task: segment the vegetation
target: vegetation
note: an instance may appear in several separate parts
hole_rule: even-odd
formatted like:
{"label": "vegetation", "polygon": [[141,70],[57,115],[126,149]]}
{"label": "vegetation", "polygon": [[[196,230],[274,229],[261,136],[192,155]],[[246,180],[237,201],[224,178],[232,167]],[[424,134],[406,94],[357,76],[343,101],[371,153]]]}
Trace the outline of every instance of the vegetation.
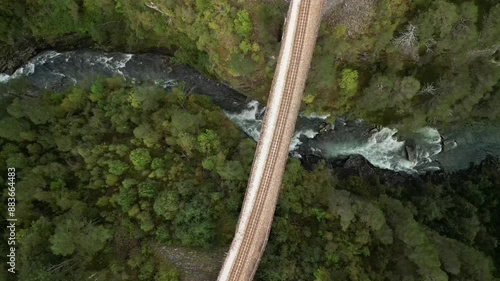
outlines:
{"label": "vegetation", "polygon": [[[163,89],[145,85],[133,87],[116,78],[100,79],[88,88],[74,88],[62,94],[47,92],[37,98],[24,95],[26,88],[9,88],[10,98],[3,103],[9,105],[0,120],[0,171],[12,166],[17,170],[18,280],[83,280],[91,277],[95,280],[177,280],[183,274],[158,250],[162,245],[214,249],[228,247],[234,232],[255,147],[211,102],[201,96],[185,95],[179,87],[168,94]],[[322,162],[310,171],[304,169],[298,160],[291,160],[288,165],[269,243],[256,280],[492,280],[499,263],[497,247],[499,218],[498,191],[500,161],[492,160],[466,173],[422,184],[396,186],[382,182],[377,178],[339,177]]]}
{"label": "vegetation", "polygon": [[[177,280],[184,274],[157,250],[163,245],[211,249],[227,247],[233,236],[255,147],[208,99],[183,93],[182,87],[169,92],[150,85],[133,87],[114,77],[62,93],[47,92],[35,98],[21,81],[12,81],[5,87],[0,114],[0,171],[15,166],[17,181],[18,280]],[[323,162],[309,172],[295,159],[288,163],[270,240],[256,278],[260,280],[421,280],[486,281],[499,279],[500,255],[498,250],[500,162],[494,158],[463,173],[402,184],[387,183],[376,177],[340,176]],[[500,4],[493,0],[379,0],[347,1],[324,15],[304,96],[304,111],[354,116],[378,124],[414,128],[428,125],[441,128],[465,121],[500,122]],[[21,55],[27,47],[67,46],[83,40],[89,47],[130,51],[162,50],[174,56],[174,62],[186,64],[226,82],[249,96],[265,101],[271,85],[288,1],[192,0],[30,0],[16,1],[0,0],[0,70],[12,66],[4,61]],[[0,252],[6,252],[6,243],[0,244]],[[0,183],[5,186],[7,179],[1,174]]]}
{"label": "vegetation", "polygon": [[[60,94],[47,92],[41,97],[23,97],[15,93],[7,108],[8,116],[2,117],[1,156],[2,167],[12,166],[17,168],[17,216],[19,223],[19,280],[82,280],[92,276],[98,280],[174,280],[177,275],[171,265],[157,262],[161,259],[154,255],[156,244],[206,247],[228,243],[234,226],[249,167],[247,162],[239,163],[240,153],[253,149],[255,145],[249,141],[242,141],[242,134],[207,100],[198,96],[185,96],[179,88],[168,94],[159,88],[144,86],[131,89],[118,79],[111,78],[99,81],[89,89],[76,88],[68,91],[62,99],[55,98]],[[227,233],[217,230],[217,226],[227,224]],[[147,93],[147,98],[139,100],[132,97]],[[232,214],[232,220],[226,220],[226,213]],[[210,167],[204,168],[204,162],[211,162]]]}
{"label": "vegetation", "polygon": [[[388,0],[372,1],[366,0],[337,6],[325,16],[320,32],[305,96],[305,110],[360,117],[372,122],[413,128],[428,125],[443,127],[455,122],[471,119],[498,122],[500,67],[499,69],[500,4],[490,0],[467,1],[445,0],[430,1]],[[3,50],[13,50],[31,41],[46,45],[60,44],[66,38],[87,38],[94,47],[132,51],[141,51],[160,48],[174,55],[175,61],[190,65],[228,82],[237,89],[252,97],[265,100],[270,86],[281,39],[282,25],[286,11],[286,1],[193,0],[179,1],[83,0],[13,1],[1,0],[0,5],[0,43]]]}
{"label": "vegetation", "polygon": [[[500,163],[494,159],[461,175],[456,174],[449,178],[432,180],[425,184],[406,184],[401,186],[384,183],[376,176],[354,176],[336,177],[322,164],[310,171],[305,171],[295,159],[289,163],[269,242],[262,265],[258,273],[260,280],[496,280],[493,275],[499,261],[497,248],[498,207],[497,203],[498,191],[494,186],[498,185],[499,175],[493,176]],[[488,255],[495,255],[494,264]]]}

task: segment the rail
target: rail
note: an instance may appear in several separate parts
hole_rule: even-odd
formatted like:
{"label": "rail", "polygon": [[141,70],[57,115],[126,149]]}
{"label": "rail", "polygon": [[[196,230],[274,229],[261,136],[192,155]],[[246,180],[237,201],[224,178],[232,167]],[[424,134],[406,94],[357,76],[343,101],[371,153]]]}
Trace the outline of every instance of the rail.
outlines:
{"label": "rail", "polygon": [[283,40],[266,111],[260,138],[258,143],[243,205],[234,239],[219,275],[218,281],[252,280],[266,246],[272,222],[287,159],[289,145],[293,135],[305,84],[316,40],[324,0],[291,0]]}

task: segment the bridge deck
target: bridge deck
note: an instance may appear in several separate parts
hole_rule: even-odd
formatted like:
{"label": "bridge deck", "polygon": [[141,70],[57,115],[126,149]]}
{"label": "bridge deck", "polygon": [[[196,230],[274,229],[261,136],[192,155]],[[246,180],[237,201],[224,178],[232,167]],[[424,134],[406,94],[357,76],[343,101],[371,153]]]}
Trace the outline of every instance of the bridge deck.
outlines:
{"label": "bridge deck", "polygon": [[315,45],[324,0],[293,0],[290,5],[279,58],[270,94],[262,129],[253,164],[242,209],[234,239],[218,278],[219,281],[234,280],[252,280],[266,245],[270,230],[284,170],[288,156],[288,148],[295,129],[295,125],[312,56]]}

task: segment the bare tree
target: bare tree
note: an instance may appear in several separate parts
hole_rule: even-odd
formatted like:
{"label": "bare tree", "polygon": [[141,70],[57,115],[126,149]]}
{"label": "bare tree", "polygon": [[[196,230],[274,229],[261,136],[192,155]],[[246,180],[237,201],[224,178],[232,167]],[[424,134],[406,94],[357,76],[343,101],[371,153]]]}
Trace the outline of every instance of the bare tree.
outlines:
{"label": "bare tree", "polygon": [[377,85],[377,89],[378,91],[382,91],[385,90],[386,86],[383,82],[379,82]]}
{"label": "bare tree", "polygon": [[77,260],[74,257],[63,261],[58,264],[49,266],[47,269],[47,271],[51,273],[58,272],[67,272],[71,270],[77,266],[78,264]]}
{"label": "bare tree", "polygon": [[161,10],[154,2],[149,2],[151,3],[145,3],[145,5],[149,8],[154,10],[160,13],[165,17],[167,18],[167,22],[169,23],[171,22],[171,18],[169,14]]}
{"label": "bare tree", "polygon": [[480,49],[476,49],[472,50],[467,53],[469,59],[475,60],[475,59],[487,57],[491,57],[498,53],[500,50],[500,44],[496,44],[498,45],[494,45],[489,48]]}
{"label": "bare tree", "polygon": [[432,83],[428,83],[424,85],[420,91],[421,94],[425,94],[433,96],[436,94],[437,90],[437,89]]}
{"label": "bare tree", "polygon": [[467,18],[462,18],[454,25],[452,34],[453,38],[457,38],[462,36],[470,32],[472,23],[472,20]]}
{"label": "bare tree", "polygon": [[431,49],[437,44],[437,41],[433,38],[435,37],[430,37],[430,38],[426,40],[425,45],[427,54],[428,53],[432,53],[435,52]]}
{"label": "bare tree", "polygon": [[414,59],[418,59],[417,46],[418,46],[417,27],[410,23],[406,26],[406,31],[401,34],[401,35],[394,39],[394,44],[400,48],[406,54],[411,55]]}

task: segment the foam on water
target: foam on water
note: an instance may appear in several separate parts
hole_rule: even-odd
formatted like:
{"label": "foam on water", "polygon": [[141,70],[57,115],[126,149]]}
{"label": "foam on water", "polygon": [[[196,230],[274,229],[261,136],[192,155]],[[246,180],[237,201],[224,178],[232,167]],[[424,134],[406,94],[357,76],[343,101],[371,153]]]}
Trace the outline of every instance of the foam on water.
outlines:
{"label": "foam on water", "polygon": [[442,148],[441,141],[441,136],[438,130],[434,128],[428,127],[423,128],[419,129],[415,132],[416,150],[416,156],[419,164],[423,164],[432,162],[431,158],[441,152]]}
{"label": "foam on water", "polygon": [[54,51],[47,51],[36,56],[30,60],[24,65],[20,67],[11,75],[0,73],[0,83],[5,83],[12,79],[14,79],[33,74],[35,71],[36,67],[44,64],[48,61],[62,54]]}
{"label": "foam on water", "polygon": [[347,156],[356,154],[361,155],[369,161],[373,165],[381,168],[402,171],[413,172],[417,162],[407,160],[403,155],[405,143],[393,137],[397,132],[397,129],[384,128],[372,135],[366,140],[360,143],[352,142],[338,143],[332,144],[326,143],[320,146],[320,149],[324,152],[325,156],[333,158],[341,156]]}
{"label": "foam on water", "polygon": [[133,56],[132,54],[125,54],[122,59],[118,60],[115,62],[115,66],[119,69],[123,68],[125,67],[127,63]]}
{"label": "foam on water", "polygon": [[12,76],[12,78],[17,78],[23,76],[27,76],[33,74],[35,71],[36,67],[44,64],[48,61],[52,59],[61,55],[62,54],[54,51],[49,51],[42,53],[39,55],[30,60],[28,63],[21,67],[16,70]]}
{"label": "foam on water", "polygon": [[395,136],[398,131],[396,129],[384,128],[368,137],[355,140],[351,138],[339,138],[339,141],[325,141],[317,145],[322,151],[322,155],[329,158],[333,158],[341,156],[347,156],[355,154],[361,155],[369,161],[373,165],[381,168],[412,173],[439,170],[439,166],[433,162],[433,157],[440,153],[442,149],[441,142],[441,135],[437,129],[429,127],[425,127],[415,131],[412,138],[414,140],[415,156],[411,162],[406,156],[405,141],[398,140]]}
{"label": "foam on water", "polygon": [[317,119],[326,120],[329,116],[330,118],[330,114],[322,115],[318,114],[313,112],[313,113],[306,114],[300,113],[299,116],[305,117],[311,119]]}
{"label": "foam on water", "polygon": [[[261,119],[265,110],[265,106],[259,109],[260,105],[258,101],[252,101],[247,104],[247,108],[239,113],[231,113],[225,112],[226,116],[234,123],[242,129],[242,130],[256,141],[258,141],[260,136],[262,125],[262,121]],[[304,130],[296,131],[292,139],[289,147],[289,151],[293,151],[297,149],[302,143],[300,140],[301,137],[313,138],[319,133],[311,129],[306,129]],[[298,158],[301,156],[297,154]],[[315,116],[310,118],[316,118]]]}
{"label": "foam on water", "polygon": [[300,139],[302,136],[306,137],[310,139],[314,138],[318,133],[318,132],[311,129],[306,130],[296,131],[293,136],[289,147],[289,151],[293,151],[297,149],[302,143],[300,140]]}
{"label": "foam on water", "polygon": [[[394,137],[397,130],[388,128],[384,128],[372,135],[367,133],[370,129],[369,125],[364,125],[361,119],[349,121],[341,117],[337,117],[335,125],[331,124],[320,134],[327,134],[328,139],[316,139],[306,142],[312,152],[330,158],[359,154],[365,157],[370,163],[381,168],[410,172],[440,169],[432,161],[442,156],[441,137],[436,129],[428,127],[417,130],[412,138],[415,142],[415,161],[409,161],[405,155],[405,142]],[[12,79],[27,76],[50,69],[49,73],[65,77],[64,71],[57,72],[52,65],[43,68],[39,66],[49,63],[56,65],[60,60],[53,59],[64,54],[62,61],[67,61],[74,54],[49,51],[35,57],[18,69],[12,75],[0,74],[0,83],[5,83]],[[259,138],[262,125],[262,120],[265,107],[260,105],[257,101],[250,101],[241,112],[234,113],[224,112],[227,117],[257,142]],[[301,113],[297,125],[297,129],[290,143],[289,149],[295,157],[302,157],[296,150],[306,138],[312,139],[317,136],[319,129],[330,115],[322,115],[314,113],[308,114]],[[125,71],[127,64],[132,58],[132,54],[100,54],[83,55],[86,65],[95,65],[98,72],[102,72],[103,69],[122,76],[134,82],[135,77],[127,77],[132,74]],[[167,87],[174,87],[179,83],[175,80],[165,78],[154,83]],[[463,135],[458,139],[459,149],[469,142]],[[68,74],[67,78],[76,83],[76,79]],[[82,61],[82,56],[76,58]],[[490,145],[484,149],[489,149]]]}
{"label": "foam on water", "polygon": [[[159,85],[163,87],[164,88],[170,88],[177,87],[179,83],[175,80],[173,79],[170,79],[166,80],[155,80],[154,83],[155,85]],[[132,82],[135,83],[135,81]]]}
{"label": "foam on water", "polygon": [[7,74],[1,73],[0,74],[0,83],[7,83],[11,78],[11,76]]}
{"label": "foam on water", "polygon": [[33,58],[32,63],[36,65],[41,65],[52,59],[62,55],[63,54],[55,51],[46,51],[37,56]]}
{"label": "foam on water", "polygon": [[[419,171],[439,170],[439,167],[433,164],[431,158],[441,152],[441,138],[440,134],[436,129],[429,127],[418,129],[414,134],[415,146],[415,158],[412,162],[406,158],[405,142],[398,140],[395,136],[398,130],[389,128],[383,128],[379,131],[369,136],[363,137],[357,137],[350,135],[349,130],[335,133],[343,135],[336,141],[324,141],[311,148],[315,153],[318,153],[328,158],[333,158],[341,156],[347,156],[356,154],[361,155],[369,161],[373,165],[381,168],[412,173]],[[250,101],[245,109],[238,113],[231,113],[225,112],[232,122],[239,126],[242,130],[256,141],[258,141],[262,124],[261,116],[264,111],[265,107],[260,108],[260,104],[256,101]],[[311,139],[315,137],[319,133],[315,128],[305,127],[295,132],[290,144],[289,149],[294,157],[300,158],[301,156],[296,150],[302,143],[301,139],[305,137]],[[316,119],[325,120],[328,116],[315,114],[305,115],[300,116],[310,119]],[[336,119],[342,125],[347,125],[346,121],[340,117]],[[355,124],[360,125],[364,122],[360,120],[354,120]]]}
{"label": "foam on water", "polygon": [[[394,137],[397,133],[397,129],[383,128],[378,132],[364,139],[359,140],[354,140],[350,138],[340,138],[345,141],[335,142],[330,142],[326,141],[313,150],[329,158],[359,154],[366,158],[373,165],[381,168],[412,173],[417,172],[418,166],[431,162],[430,158],[440,152],[441,148],[439,132],[435,129],[427,127],[421,129],[416,132],[416,156],[413,161],[409,161],[405,155],[405,142],[401,141]],[[225,112],[226,116],[246,133],[256,141],[258,141],[262,124],[261,118],[265,108],[260,108],[260,104],[256,101],[250,101],[245,109],[238,113],[231,113]],[[306,128],[301,130],[296,131],[290,143],[289,150],[294,157],[301,158],[300,154],[296,152],[297,148],[302,144],[301,138],[307,137],[312,140],[318,133],[317,129]],[[313,115],[300,115],[304,118],[325,120],[329,116]],[[434,166],[427,166],[424,170],[435,170],[440,168]],[[346,125],[342,118],[337,118],[341,124]],[[356,125],[363,121],[355,120]]]}
{"label": "foam on water", "polygon": [[112,57],[104,56],[106,55],[101,55],[97,57],[95,61],[98,63],[105,65],[109,65],[109,62],[114,59]]}
{"label": "foam on water", "polygon": [[[125,76],[121,70],[125,67],[127,63],[134,56],[131,54],[121,54],[119,59],[112,56],[109,56],[101,55],[96,58],[95,62],[100,64],[104,66],[106,68],[112,71],[112,72],[120,74],[121,76]],[[90,63],[91,65],[95,65],[95,63],[91,62]]]}
{"label": "foam on water", "polygon": [[259,138],[262,125],[262,120],[257,119],[265,109],[265,107],[259,110],[259,105],[260,105],[258,101],[252,101],[247,104],[247,108],[239,113],[232,113],[224,112],[229,119],[243,130],[247,134],[251,137],[257,142]]}

